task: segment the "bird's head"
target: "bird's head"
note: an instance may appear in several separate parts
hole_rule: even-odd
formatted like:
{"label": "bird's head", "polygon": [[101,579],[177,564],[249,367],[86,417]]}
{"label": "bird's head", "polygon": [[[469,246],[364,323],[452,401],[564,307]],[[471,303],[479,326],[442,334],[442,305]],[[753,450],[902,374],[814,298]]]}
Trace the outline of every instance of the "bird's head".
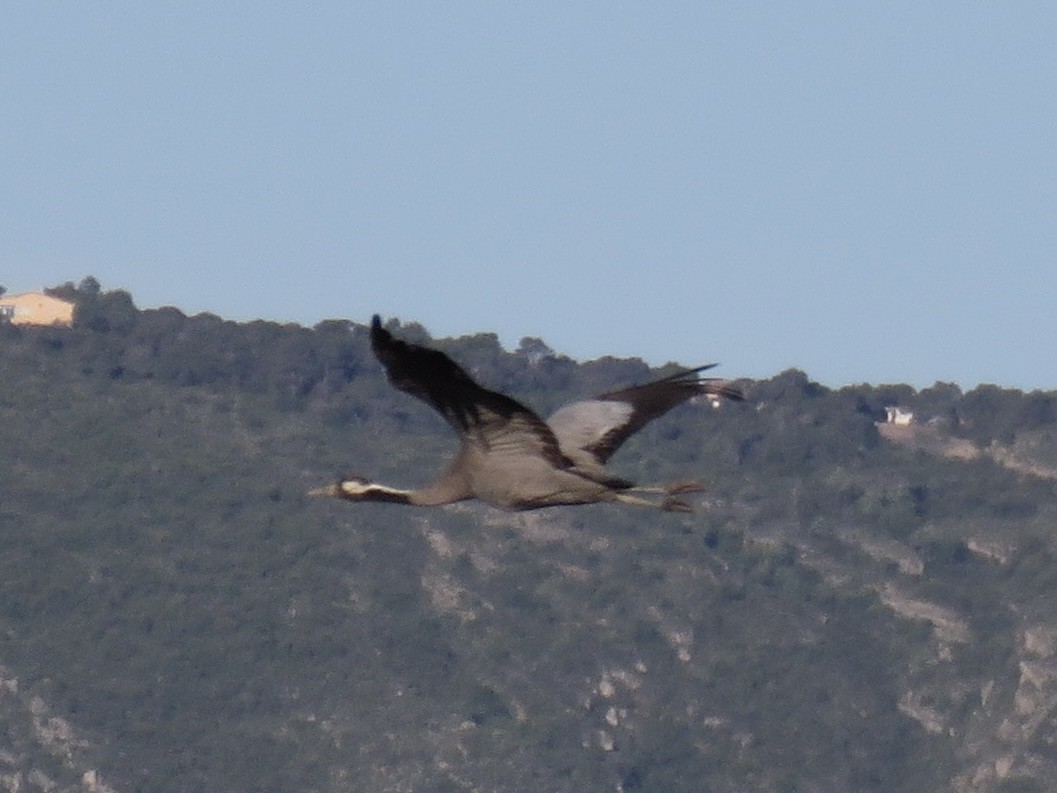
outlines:
{"label": "bird's head", "polygon": [[314,496],[326,496],[340,498],[355,501],[364,500],[372,487],[372,483],[364,477],[348,474],[339,478],[335,483],[310,490],[307,495]]}
{"label": "bird's head", "polygon": [[344,475],[334,484],[310,490],[307,495],[314,496],[328,496],[356,502],[361,501],[368,501],[398,503],[408,503],[408,492],[375,483],[363,477],[355,475]]}

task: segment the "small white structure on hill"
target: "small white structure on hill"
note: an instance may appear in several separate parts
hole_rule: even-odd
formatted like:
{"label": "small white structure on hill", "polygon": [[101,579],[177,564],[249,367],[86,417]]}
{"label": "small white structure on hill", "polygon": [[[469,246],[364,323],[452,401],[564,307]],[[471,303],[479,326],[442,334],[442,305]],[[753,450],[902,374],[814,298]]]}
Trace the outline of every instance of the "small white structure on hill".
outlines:
{"label": "small white structure on hill", "polygon": [[20,294],[0,296],[0,320],[17,325],[55,325],[68,327],[73,324],[75,307],[72,302],[41,293],[24,293]]}
{"label": "small white structure on hill", "polygon": [[887,423],[902,426],[910,425],[913,421],[913,413],[909,411],[905,411],[901,408],[897,406],[886,406]]}

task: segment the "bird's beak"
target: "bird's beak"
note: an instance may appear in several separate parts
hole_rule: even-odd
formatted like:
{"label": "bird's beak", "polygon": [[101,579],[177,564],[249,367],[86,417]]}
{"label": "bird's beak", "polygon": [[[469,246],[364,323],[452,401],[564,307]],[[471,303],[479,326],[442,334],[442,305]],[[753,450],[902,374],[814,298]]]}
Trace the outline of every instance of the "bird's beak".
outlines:
{"label": "bird's beak", "polygon": [[312,496],[330,496],[335,497],[340,495],[340,487],[334,484],[308,490],[307,495]]}

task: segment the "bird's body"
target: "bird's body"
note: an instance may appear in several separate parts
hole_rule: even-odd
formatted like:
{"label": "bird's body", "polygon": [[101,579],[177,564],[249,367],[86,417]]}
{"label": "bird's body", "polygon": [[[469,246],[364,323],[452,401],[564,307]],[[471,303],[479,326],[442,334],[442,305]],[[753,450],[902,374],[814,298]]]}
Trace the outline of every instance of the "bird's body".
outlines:
{"label": "bird's body", "polygon": [[[354,501],[375,501],[434,506],[475,498],[498,508],[512,510],[613,501],[690,512],[689,505],[670,496],[702,489],[693,481],[643,488],[607,473],[604,465],[620,445],[649,421],[695,395],[706,394],[742,400],[740,391],[724,383],[698,374],[711,366],[698,367],[648,384],[605,394],[560,408],[545,423],[537,414],[508,396],[481,387],[444,353],[395,339],[375,315],[371,328],[372,348],[394,386],[432,405],[461,438],[461,447],[443,474],[425,488],[406,490],[373,483],[357,477],[347,477],[332,486],[311,491]],[[643,498],[640,494],[662,494],[660,501]]]}

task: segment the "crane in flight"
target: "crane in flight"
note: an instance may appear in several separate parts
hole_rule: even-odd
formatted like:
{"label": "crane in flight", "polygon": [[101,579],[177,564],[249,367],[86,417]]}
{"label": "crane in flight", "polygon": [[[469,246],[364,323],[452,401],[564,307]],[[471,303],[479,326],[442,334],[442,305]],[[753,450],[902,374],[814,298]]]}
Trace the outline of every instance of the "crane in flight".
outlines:
{"label": "crane in flight", "polygon": [[742,391],[719,379],[700,376],[714,364],[688,369],[649,383],[610,392],[562,407],[545,420],[510,396],[483,388],[444,352],[399,340],[383,327],[379,316],[373,316],[370,331],[372,349],[394,387],[424,401],[438,411],[457,434],[462,444],[448,466],[432,483],[418,489],[402,489],[376,483],[357,476],[345,476],[334,484],[309,491],[311,495],[331,496],[350,501],[370,501],[435,507],[474,498],[504,510],[527,510],[550,506],[613,502],[658,508],[669,511],[693,512],[691,505],[675,496],[704,489],[694,480],[644,487],[606,472],[605,465],[613,454],[633,433],[679,404],[697,395],[743,401]]}

